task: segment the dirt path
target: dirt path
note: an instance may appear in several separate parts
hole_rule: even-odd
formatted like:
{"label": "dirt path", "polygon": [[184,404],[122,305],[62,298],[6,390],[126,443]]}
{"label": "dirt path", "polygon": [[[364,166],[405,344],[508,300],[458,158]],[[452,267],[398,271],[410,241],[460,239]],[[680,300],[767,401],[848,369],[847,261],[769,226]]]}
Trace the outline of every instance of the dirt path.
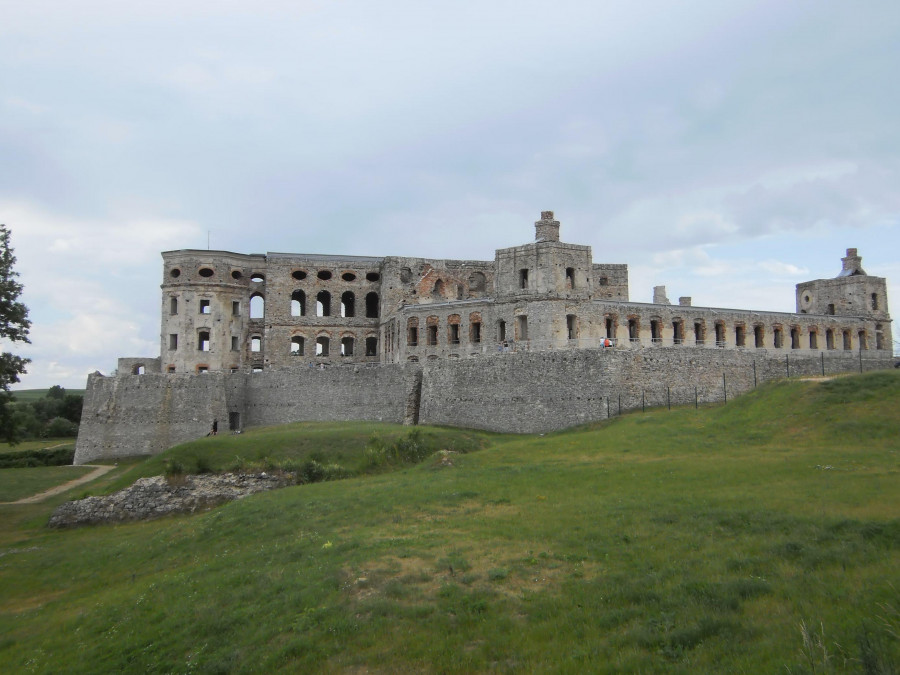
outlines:
{"label": "dirt path", "polygon": [[59,494],[77,486],[91,481],[102,476],[116,467],[112,465],[81,465],[95,470],[79,478],[60,485],[43,492],[12,502],[4,502],[0,504],[6,504],[13,505],[37,503],[55,495]]}

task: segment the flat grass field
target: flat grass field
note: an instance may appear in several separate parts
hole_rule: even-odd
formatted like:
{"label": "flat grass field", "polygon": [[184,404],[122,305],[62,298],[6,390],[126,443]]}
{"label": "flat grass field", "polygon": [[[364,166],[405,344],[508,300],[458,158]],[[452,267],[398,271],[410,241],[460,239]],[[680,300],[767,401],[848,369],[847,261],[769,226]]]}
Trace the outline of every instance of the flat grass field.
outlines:
{"label": "flat grass field", "polygon": [[[44,398],[50,389],[24,389],[22,390],[13,390],[14,402],[32,402]],[[66,389],[66,394],[83,396],[86,390],[84,389]]]}
{"label": "flat grass field", "polygon": [[[0,673],[249,673],[344,672],[358,673],[897,673],[900,658],[900,372],[882,372],[818,382],[773,382],[724,406],[636,412],[599,424],[543,436],[502,436],[465,431],[422,429],[424,436],[468,451],[427,458],[417,465],[366,472],[366,443],[375,425],[310,424],[204,439],[148,461],[127,462],[86,488],[100,494],[141,473],[165,470],[166,462],[274,464],[266,447],[288,459],[331,454],[359,476],[264,493],[202,513],[133,524],[52,531],[44,526],[59,497],[35,506],[0,506]],[[382,425],[379,436],[401,438],[409,430]]]}

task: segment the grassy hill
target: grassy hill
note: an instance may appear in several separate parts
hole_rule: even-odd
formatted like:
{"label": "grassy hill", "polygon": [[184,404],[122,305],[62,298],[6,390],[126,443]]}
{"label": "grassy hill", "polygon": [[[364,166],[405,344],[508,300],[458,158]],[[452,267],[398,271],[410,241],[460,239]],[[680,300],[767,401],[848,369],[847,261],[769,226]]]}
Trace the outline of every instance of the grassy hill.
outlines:
{"label": "grassy hill", "polygon": [[[479,450],[452,456],[452,467],[431,458],[413,467],[266,493],[201,514],[119,526],[51,532],[43,527],[54,504],[3,508],[0,530],[0,670],[7,672],[443,672],[888,673],[900,666],[900,375],[891,371],[819,383],[792,381],[768,385],[723,407],[649,411],[558,434],[513,437],[471,434]],[[234,457],[273,457],[262,437],[268,432],[306,450],[285,451],[281,461],[340,451],[371,435],[372,428],[348,426],[356,441],[334,440],[341,430],[314,426],[211,439],[169,453],[225,465]],[[164,470],[166,458],[121,467],[92,490],[102,491],[135,474]],[[344,449],[347,465],[366,454]]]}
{"label": "grassy hill", "polygon": [[[50,389],[24,389],[20,390],[11,390],[16,402],[33,402],[41,399],[45,397],[49,390]],[[66,389],[66,394],[83,396],[86,390],[84,389]]]}

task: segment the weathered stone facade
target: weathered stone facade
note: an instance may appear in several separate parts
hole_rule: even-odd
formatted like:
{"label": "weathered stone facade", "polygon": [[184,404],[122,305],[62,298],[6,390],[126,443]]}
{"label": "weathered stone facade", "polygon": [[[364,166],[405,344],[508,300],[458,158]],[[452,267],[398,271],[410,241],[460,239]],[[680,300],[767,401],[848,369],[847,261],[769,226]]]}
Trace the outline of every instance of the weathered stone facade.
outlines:
{"label": "weathered stone facade", "polygon": [[452,424],[510,431],[543,431],[604,417],[613,392],[664,387],[669,393],[690,383],[714,390],[731,369],[735,393],[747,388],[751,371],[756,381],[788,372],[817,372],[889,366],[892,343],[885,279],[866,275],[855,249],[849,249],[839,277],[798,284],[796,313],[693,307],[689,297],[670,305],[663,287],[654,288],[654,304],[629,300],[627,265],[594,263],[589,246],[562,243],[553,212],[543,212],[532,243],[498,250],[493,261],[465,261],[396,257],[374,258],[292,254],[245,255],[214,251],[163,252],[161,357],[120,359],[117,378],[91,376],[75,460],[155,452],[208,431],[213,418],[230,427],[307,420],[357,419]]}

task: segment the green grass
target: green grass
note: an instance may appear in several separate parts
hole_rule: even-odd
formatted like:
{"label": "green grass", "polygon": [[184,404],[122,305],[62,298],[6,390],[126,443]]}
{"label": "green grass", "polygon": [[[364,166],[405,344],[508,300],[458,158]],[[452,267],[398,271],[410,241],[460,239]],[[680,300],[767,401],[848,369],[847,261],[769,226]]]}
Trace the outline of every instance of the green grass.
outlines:
{"label": "green grass", "polygon": [[70,438],[60,438],[40,439],[23,441],[14,445],[6,443],[0,443],[0,454],[14,453],[18,452],[34,450],[40,450],[59,446],[67,448],[75,448],[75,439]]}
{"label": "green grass", "polygon": [[[10,392],[14,395],[15,402],[33,402],[41,399],[45,397],[49,390],[50,389],[26,389],[22,390],[13,390]],[[83,396],[86,390],[82,389],[66,389],[66,394]]]}
{"label": "green grass", "polygon": [[59,466],[23,468],[12,468],[0,470],[0,502],[8,502],[31,496],[76,479],[94,470],[87,467]]}
{"label": "green grass", "polygon": [[[433,459],[398,471],[268,492],[201,514],[119,526],[50,531],[43,527],[53,506],[5,507],[0,526],[0,665],[4,672],[401,672],[834,673],[897,672],[900,660],[900,373],[876,373],[824,383],[790,381],[766,386],[723,407],[635,413],[605,423],[540,437],[490,437],[481,451],[454,456],[448,468]],[[316,432],[299,426],[298,434],[317,436],[306,448],[344,447],[329,440],[340,426]],[[122,467],[92,491],[112,486],[130,469]],[[353,434],[370,435],[363,425],[347,425]],[[221,460],[235,448],[222,445]]]}

